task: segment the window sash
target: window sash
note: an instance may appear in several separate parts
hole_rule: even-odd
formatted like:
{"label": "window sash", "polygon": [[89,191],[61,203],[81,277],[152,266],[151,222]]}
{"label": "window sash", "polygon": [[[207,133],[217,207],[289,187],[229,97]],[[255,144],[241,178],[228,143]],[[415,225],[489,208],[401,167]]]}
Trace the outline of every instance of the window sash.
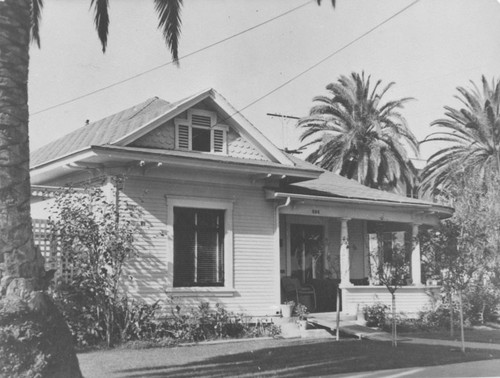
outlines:
{"label": "window sash", "polygon": [[224,286],[224,210],[202,209],[174,207],[174,287],[213,286]]}

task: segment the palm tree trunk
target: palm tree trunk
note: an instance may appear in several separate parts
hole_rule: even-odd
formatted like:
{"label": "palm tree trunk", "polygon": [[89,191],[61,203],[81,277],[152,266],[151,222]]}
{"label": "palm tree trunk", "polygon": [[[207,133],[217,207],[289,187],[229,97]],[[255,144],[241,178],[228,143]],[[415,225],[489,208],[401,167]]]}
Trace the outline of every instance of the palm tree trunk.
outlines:
{"label": "palm tree trunk", "polygon": [[37,256],[33,240],[30,209],[29,147],[28,138],[28,95],[27,91],[31,16],[31,0],[6,0],[0,3],[0,163],[0,258],[4,263],[1,287],[3,293],[13,278],[31,278],[34,289],[40,285],[39,278],[43,269],[43,263]]}
{"label": "palm tree trunk", "polygon": [[[40,374],[44,377],[82,377],[77,358],[72,343],[71,333],[63,317],[47,294],[33,291],[44,287],[44,261],[34,244],[30,211],[30,193],[28,123],[29,118],[27,85],[28,79],[32,0],[0,0],[0,260],[2,266],[0,290],[2,294],[7,293],[11,297],[2,304],[4,310],[10,307],[14,313],[26,303],[25,299],[29,297],[29,306],[38,324],[42,327],[41,342],[39,346],[31,345],[27,346],[48,357],[48,364]],[[14,354],[13,361],[20,357]],[[16,303],[15,307],[8,303]]]}

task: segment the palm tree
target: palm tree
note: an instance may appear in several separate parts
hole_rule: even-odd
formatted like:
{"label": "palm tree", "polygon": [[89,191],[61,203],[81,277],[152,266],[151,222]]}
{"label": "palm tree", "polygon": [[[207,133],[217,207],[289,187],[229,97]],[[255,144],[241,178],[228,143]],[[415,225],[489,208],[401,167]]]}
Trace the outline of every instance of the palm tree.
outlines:
{"label": "palm tree", "polygon": [[[8,293],[20,299],[27,293],[42,289],[46,280],[43,261],[34,244],[30,212],[29,148],[28,139],[28,122],[29,116],[27,90],[30,39],[40,42],[38,29],[42,0],[2,0],[0,4],[0,173],[0,232],[1,294]],[[48,376],[61,377],[77,377],[81,376],[70,332],[57,308],[46,295],[39,292],[30,297],[33,311],[38,314],[43,328],[45,345],[50,345],[49,362],[44,374]],[[180,7],[183,0],[156,0],[155,5],[160,18],[160,27],[171,50],[174,60],[177,59],[177,44],[180,27]],[[104,52],[106,47],[109,19],[107,9],[109,0],[90,0],[95,10],[95,22]],[[6,301],[2,311],[12,311],[17,317],[16,306]]]}
{"label": "palm tree", "polygon": [[[30,195],[29,167],[28,126],[27,81],[28,77],[30,38],[40,45],[39,26],[42,4],[42,0],[6,0],[0,2],[0,49],[2,53],[0,57],[0,207],[0,257],[4,262],[1,290],[4,291],[12,278],[19,277],[34,279],[34,289],[39,288],[41,275],[43,275],[43,261],[36,256],[31,227],[29,199]],[[159,17],[159,26],[171,51],[174,60],[178,59],[177,53],[181,22],[180,15],[182,0],[153,0]],[[108,9],[108,0],[90,0],[95,13],[94,22],[104,51],[106,50],[109,20]]]}
{"label": "palm tree", "polygon": [[480,179],[499,176],[500,172],[500,80],[488,80],[482,75],[482,90],[473,81],[471,89],[457,88],[459,95],[455,96],[463,105],[459,110],[445,105],[447,118],[438,119],[431,123],[431,126],[438,126],[443,129],[429,135],[423,142],[444,142],[448,145],[432,155],[422,173],[422,182],[421,187],[423,191],[437,192],[435,191],[445,192],[452,188],[457,179],[469,177],[473,174]]}
{"label": "palm tree", "polygon": [[313,100],[316,104],[311,108],[309,116],[299,120],[298,126],[304,129],[300,138],[301,142],[306,142],[301,148],[313,147],[315,149],[307,156],[307,161],[314,163],[327,170],[338,172],[343,176],[356,179],[361,183],[372,188],[389,189],[395,188],[402,181],[412,185],[414,180],[414,170],[407,153],[407,147],[418,156],[418,142],[408,126],[406,121],[399,111],[412,98],[405,98],[382,103],[382,98],[395,83],[392,82],[379,91],[381,80],[377,81],[373,88],[370,87],[370,75],[366,79],[363,71],[361,75],[353,72],[350,76],[343,75],[335,82],[327,85],[326,89],[330,92],[331,96],[317,96]]}

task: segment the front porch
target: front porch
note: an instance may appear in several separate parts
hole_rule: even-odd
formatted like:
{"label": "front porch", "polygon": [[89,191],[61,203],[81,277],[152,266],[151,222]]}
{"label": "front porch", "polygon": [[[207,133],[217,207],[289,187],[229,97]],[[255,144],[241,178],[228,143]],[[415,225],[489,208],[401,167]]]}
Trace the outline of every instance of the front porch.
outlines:
{"label": "front porch", "polygon": [[280,257],[280,281],[287,277],[291,277],[299,281],[300,286],[313,287],[314,296],[303,291],[294,298],[281,286],[281,303],[292,300],[306,305],[311,312],[333,312],[338,310],[347,315],[355,315],[365,307],[380,302],[390,306],[391,302],[391,294],[378,278],[379,266],[391,263],[392,254],[396,247],[402,249],[407,267],[403,276],[399,277],[399,287],[396,294],[397,310],[405,313],[411,316],[426,308],[434,306],[439,293],[439,286],[425,286],[421,269],[421,252],[417,236],[420,226],[431,226],[437,224],[441,214],[430,209],[430,205],[365,201],[287,193],[268,193],[268,197],[277,200],[286,199],[285,203],[277,205],[278,212]]}

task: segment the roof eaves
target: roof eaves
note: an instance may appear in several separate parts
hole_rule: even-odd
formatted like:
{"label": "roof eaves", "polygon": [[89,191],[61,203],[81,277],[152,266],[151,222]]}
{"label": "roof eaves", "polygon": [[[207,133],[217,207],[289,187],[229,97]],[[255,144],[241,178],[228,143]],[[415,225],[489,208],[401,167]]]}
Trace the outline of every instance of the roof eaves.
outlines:
{"label": "roof eaves", "polygon": [[195,154],[174,150],[166,150],[108,145],[92,146],[92,151],[98,154],[102,153],[108,156],[112,153],[115,157],[122,156],[120,157],[134,158],[138,160],[143,160],[147,158],[160,160],[163,159],[175,159],[177,163],[183,162],[186,165],[198,164],[201,162],[208,164],[212,164],[223,169],[230,167],[252,167],[265,170],[270,169],[282,172],[282,174],[307,179],[313,179],[318,177],[319,172],[315,170],[305,169],[273,162],[260,161],[234,158],[222,155],[200,154]]}
{"label": "roof eaves", "polygon": [[399,206],[414,208],[423,208],[440,213],[440,215],[445,215],[445,217],[451,216],[455,210],[450,207],[420,200],[415,201],[382,199],[380,198],[371,198],[373,199],[351,196],[344,196],[318,191],[315,193],[306,193],[282,192],[269,190],[267,195],[268,199],[281,198],[287,197],[320,201],[331,202],[356,203],[363,204]]}

